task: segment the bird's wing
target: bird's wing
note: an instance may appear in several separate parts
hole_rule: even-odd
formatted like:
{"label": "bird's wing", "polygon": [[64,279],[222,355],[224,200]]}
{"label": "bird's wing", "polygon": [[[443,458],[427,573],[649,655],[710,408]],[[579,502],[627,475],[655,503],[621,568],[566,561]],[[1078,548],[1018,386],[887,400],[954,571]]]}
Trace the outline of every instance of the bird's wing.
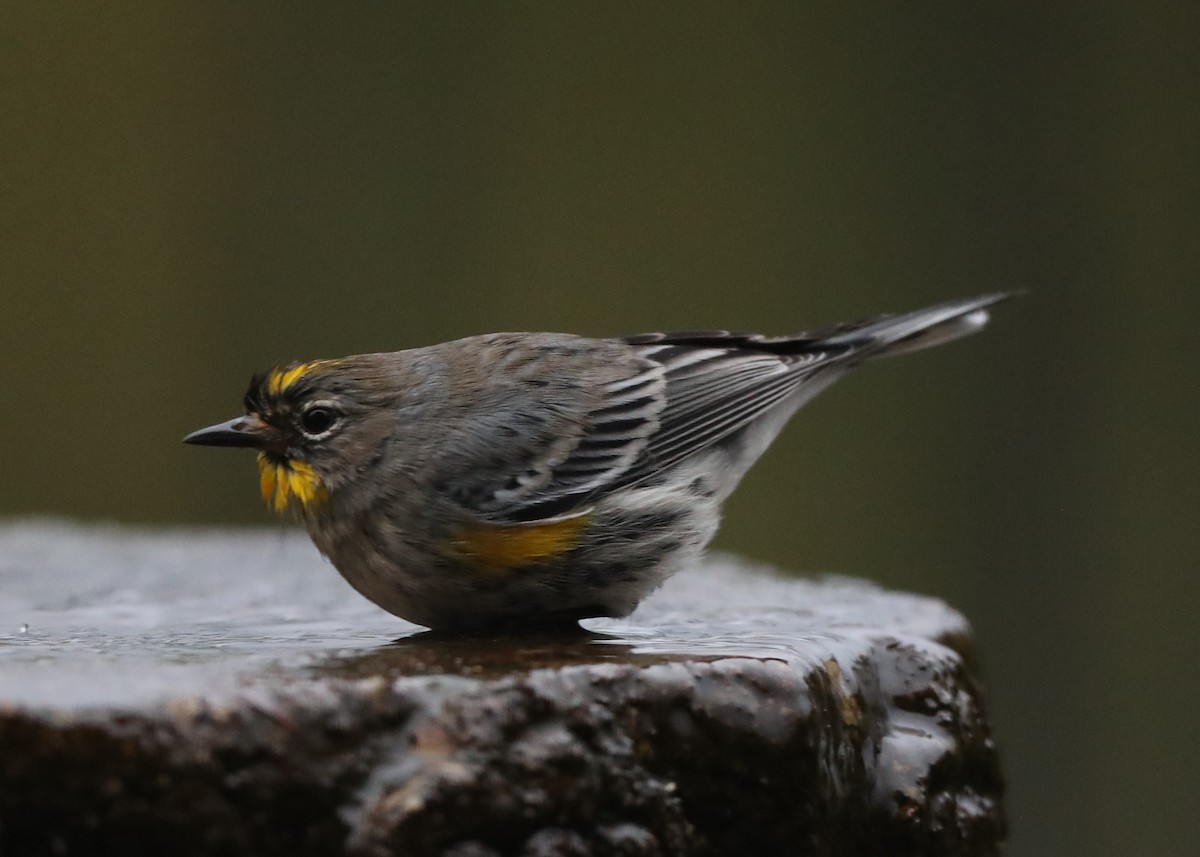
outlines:
{"label": "bird's wing", "polygon": [[[628,374],[609,380],[564,401],[560,394],[527,405],[550,416],[548,420],[524,435],[527,443],[513,448],[528,450],[527,455],[518,455],[519,466],[491,491],[478,508],[493,518],[515,521],[535,520],[569,511],[580,498],[588,497],[628,469],[658,430],[665,405],[665,374],[658,364],[640,361]],[[576,403],[584,405],[577,409],[569,407]]]}
{"label": "bird's wing", "polygon": [[622,484],[646,478],[732,435],[795,394],[818,371],[845,356],[851,349],[843,347],[825,348],[789,339],[773,339],[732,332],[642,335],[628,340],[641,356],[663,365],[666,379],[666,404],[659,427],[635,463],[622,474]]}
{"label": "bird's wing", "polygon": [[[514,440],[483,482],[459,482],[470,491],[471,502],[463,504],[496,522],[534,522],[582,513],[602,493],[644,480],[729,437],[816,381],[822,385],[861,360],[915,350],[979,330],[987,320],[987,308],[1007,296],[997,294],[946,303],[903,315],[881,317],[784,337],[772,337],[724,331],[653,333],[616,340],[555,339],[553,344],[514,350],[523,357],[513,365],[518,380],[527,369],[538,389],[516,395],[515,404],[497,414]],[[494,442],[495,431],[474,446]],[[546,356],[528,357],[540,349]],[[461,480],[465,467],[453,474]]]}
{"label": "bird's wing", "polygon": [[[596,496],[650,476],[729,436],[793,394],[815,370],[848,349],[798,349],[794,339],[786,350],[772,347],[779,340],[725,333],[639,335],[623,342],[627,371],[597,387],[594,398],[568,420],[552,420],[534,454],[502,482],[473,486],[471,507],[494,522],[531,522],[584,512]],[[555,407],[544,399],[536,407],[542,413],[552,413]],[[521,432],[524,438],[542,433],[539,427]]]}

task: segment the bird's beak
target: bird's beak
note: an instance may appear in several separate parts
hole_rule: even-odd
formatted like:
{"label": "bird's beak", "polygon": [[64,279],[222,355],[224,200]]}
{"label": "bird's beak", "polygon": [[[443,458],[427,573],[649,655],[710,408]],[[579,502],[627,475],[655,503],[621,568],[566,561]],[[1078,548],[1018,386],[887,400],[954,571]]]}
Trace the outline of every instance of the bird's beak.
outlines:
{"label": "bird's beak", "polygon": [[275,431],[269,424],[253,416],[242,416],[192,432],[183,438],[184,443],[200,445],[234,447],[263,448],[275,439]]}

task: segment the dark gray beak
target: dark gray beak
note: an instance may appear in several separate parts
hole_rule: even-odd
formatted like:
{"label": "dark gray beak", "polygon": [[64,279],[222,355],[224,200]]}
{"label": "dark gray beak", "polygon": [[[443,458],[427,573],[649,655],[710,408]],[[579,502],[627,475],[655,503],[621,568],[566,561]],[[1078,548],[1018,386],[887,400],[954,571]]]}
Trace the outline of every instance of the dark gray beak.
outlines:
{"label": "dark gray beak", "polygon": [[194,431],[183,438],[184,443],[199,445],[230,447],[262,448],[270,443],[275,437],[275,432],[268,424],[254,417],[244,416]]}

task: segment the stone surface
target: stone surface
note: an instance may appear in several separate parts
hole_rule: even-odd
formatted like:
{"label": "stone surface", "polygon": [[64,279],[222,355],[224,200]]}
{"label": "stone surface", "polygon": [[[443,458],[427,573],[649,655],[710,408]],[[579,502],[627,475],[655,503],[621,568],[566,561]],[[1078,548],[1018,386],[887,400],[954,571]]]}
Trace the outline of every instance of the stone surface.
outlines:
{"label": "stone surface", "polygon": [[337,854],[476,857],[511,855],[936,855],[997,853],[1004,829],[999,772],[971,662],[969,627],[943,603],[843,579],[789,580],[723,557],[679,575],[626,621],[590,621],[579,635],[497,639],[441,638],[382,613],[352,593],[299,534],[288,531],[182,531],[149,533],[41,522],[0,525],[0,854]]}

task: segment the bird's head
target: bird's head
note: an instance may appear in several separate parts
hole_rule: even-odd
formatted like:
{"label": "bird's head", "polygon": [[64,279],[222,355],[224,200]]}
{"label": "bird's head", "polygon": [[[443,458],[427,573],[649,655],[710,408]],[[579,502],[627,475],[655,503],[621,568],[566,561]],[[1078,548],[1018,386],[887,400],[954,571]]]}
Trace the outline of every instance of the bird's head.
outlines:
{"label": "bird's head", "polygon": [[253,376],[244,398],[245,415],[189,433],[183,440],[190,444],[257,449],[263,502],[280,514],[295,500],[305,514],[315,514],[329,498],[331,492],[348,479],[365,457],[377,449],[395,424],[394,410],[386,405],[395,400],[379,354],[352,358],[293,363]]}

